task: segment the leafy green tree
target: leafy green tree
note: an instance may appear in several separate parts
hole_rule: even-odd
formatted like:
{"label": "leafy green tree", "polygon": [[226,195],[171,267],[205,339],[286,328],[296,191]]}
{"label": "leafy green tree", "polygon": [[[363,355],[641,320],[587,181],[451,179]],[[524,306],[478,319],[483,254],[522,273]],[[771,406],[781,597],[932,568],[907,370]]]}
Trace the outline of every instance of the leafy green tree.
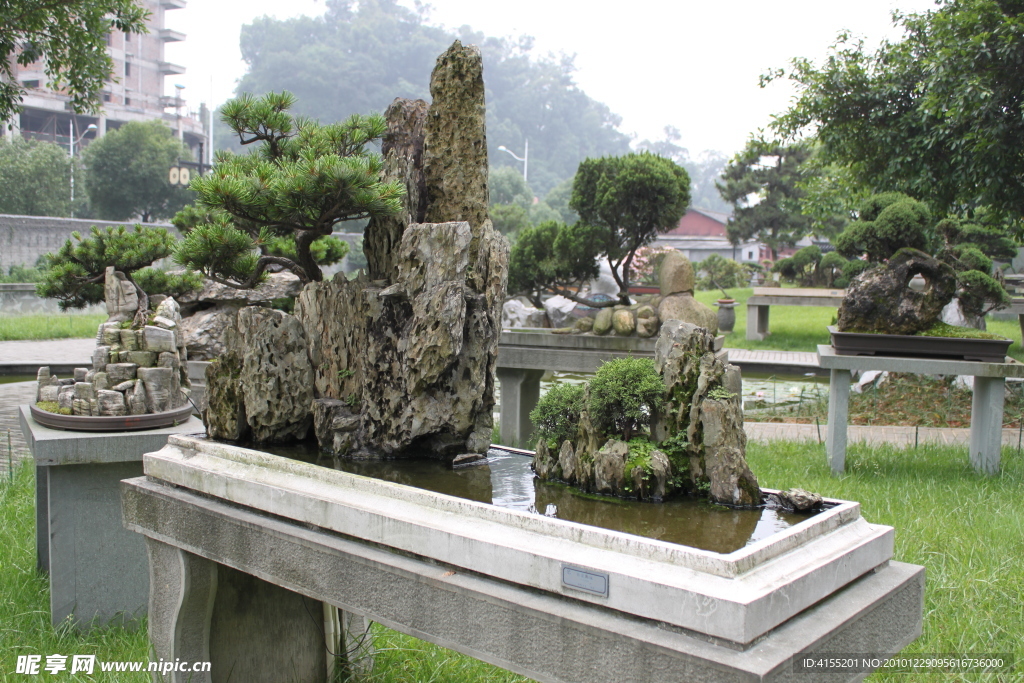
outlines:
{"label": "leafy green tree", "polygon": [[[289,114],[296,99],[289,93],[271,93],[259,99],[245,95],[224,105],[224,117],[244,145],[257,143],[261,146],[246,156],[220,152],[213,172],[192,181],[192,188],[198,193],[200,207],[190,210],[189,223],[205,209],[209,219],[192,227],[175,251],[175,261],[223,284],[238,288],[250,288],[258,284],[271,263],[292,271],[304,283],[323,280],[313,243],[330,237],[336,225],[343,221],[396,213],[401,209],[402,188],[399,183],[383,183],[379,179],[383,164],[380,156],[367,150],[387,129],[383,116],[353,116],[343,123],[324,125]],[[323,247],[332,259],[340,250],[329,244]]]}
{"label": "leafy green tree", "polygon": [[579,218],[577,213],[568,206],[572,195],[572,189],[574,176],[561,182],[550,190],[545,197],[544,202],[556,212],[559,216],[557,220],[569,224],[575,223]]}
{"label": "leafy green tree", "polygon": [[588,384],[589,390],[588,411],[598,427],[607,435],[621,436],[622,440],[628,441],[648,426],[653,415],[661,408],[665,389],[663,379],[655,368],[653,360],[649,358],[622,357],[602,364]]}
{"label": "leafy green tree", "polygon": [[690,180],[686,171],[673,161],[645,152],[618,156],[588,159],[581,163],[575,177],[570,205],[580,216],[580,222],[595,228],[595,255],[606,257],[619,288],[620,303],[628,303],[629,272],[636,250],[650,243],[660,234],[676,226],[685,212],[690,200]]}
{"label": "leafy green tree", "polygon": [[494,168],[508,167],[521,172],[521,163],[496,148],[502,144],[522,156],[525,141],[529,139],[529,178],[538,197],[572,174],[583,157],[629,152],[629,138],[617,130],[620,120],[608,107],[589,98],[573,81],[574,64],[570,56],[535,58],[531,39],[492,38],[466,27],[453,31],[430,25],[425,4],[410,10],[394,0],[327,0],[323,17],[280,20],[264,17],[242,28],[241,51],[250,68],[235,92],[260,94],[287,89],[298,96],[297,113],[327,122],[344,120],[350,114],[384,110],[395,97],[429,99],[429,78],[437,57],[457,38],[481,46],[486,76],[489,155]]}
{"label": "leafy green tree", "polygon": [[[863,184],[873,189],[894,189],[927,201],[940,216],[950,212],[968,215],[973,208],[989,205],[1003,216],[1018,221],[1024,200],[1024,156],[1018,152],[1024,133],[1024,5],[1017,0],[939,0],[937,10],[895,17],[905,32],[902,41],[883,44],[874,54],[866,52],[863,44],[842,34],[821,66],[804,59],[794,60],[788,75],[798,88],[798,98],[772,125],[783,135],[794,137],[813,127],[827,159],[848,167]],[[787,75],[782,69],[764,77],[763,83]]]}
{"label": "leafy green tree", "polygon": [[529,208],[533,202],[533,192],[523,178],[521,173],[510,167],[493,168],[489,173],[488,184],[491,205],[504,204],[515,204],[525,209]]}
{"label": "leafy green tree", "polygon": [[42,216],[67,216],[70,212],[70,176],[71,160],[61,147],[53,143],[16,139],[11,143],[0,137],[0,213]]}
{"label": "leafy green tree", "polygon": [[901,193],[891,192],[871,196],[864,200],[859,213],[860,219],[849,224],[845,230],[834,239],[837,252],[844,256],[854,258],[864,255],[869,262],[882,263],[904,246],[928,252],[933,238],[931,213],[926,205]]}
{"label": "leafy green tree", "polygon": [[498,204],[490,206],[490,217],[496,230],[507,236],[514,235],[533,225],[528,211],[518,204]]}
{"label": "leafy green tree", "polygon": [[150,222],[160,218],[170,218],[195,196],[186,188],[171,185],[168,178],[169,170],[181,159],[189,159],[189,151],[160,120],[144,122],[129,122],[97,139],[82,153],[87,171],[84,184],[93,210],[99,219],[122,221],[140,215],[142,222]]}
{"label": "leafy green tree", "polygon": [[68,94],[72,111],[81,112],[94,109],[98,103],[101,90],[113,71],[113,63],[107,53],[106,36],[113,28],[132,33],[146,33],[145,20],[148,14],[141,5],[131,0],[67,0],[60,2],[0,2],[0,89],[0,121],[9,121],[19,110],[25,89],[14,75],[13,64],[28,65],[40,61],[49,79],[49,87]]}
{"label": "leafy green tree", "polygon": [[701,290],[738,288],[748,286],[750,278],[750,270],[742,264],[738,263],[734,260],[723,257],[719,254],[713,253],[694,265],[697,277],[696,287]]}
{"label": "leafy green tree", "polygon": [[41,297],[58,299],[60,309],[79,308],[104,301],[104,282],[106,268],[112,266],[134,285],[139,298],[139,307],[134,323],[137,328],[145,324],[149,310],[149,295],[158,293],[174,295],[201,288],[201,277],[194,272],[176,275],[161,273],[150,267],[156,261],[171,255],[175,239],[165,228],[136,225],[132,230],[123,226],[101,229],[93,227],[89,238],[84,238],[77,232],[56,252],[44,256],[45,269],[42,281],[37,284],[37,292]]}
{"label": "leafy green tree", "polygon": [[585,385],[557,382],[542,396],[530,414],[530,418],[536,430],[535,436],[548,442],[549,448],[558,449],[564,441],[575,439],[579,424],[580,414],[585,404],[584,399]]}
{"label": "leafy green tree", "polygon": [[733,206],[733,217],[726,227],[730,242],[735,245],[748,240],[756,239],[766,244],[772,252],[772,259],[776,260],[778,248],[792,246],[810,231],[809,218],[802,214],[800,204],[803,194],[799,184],[806,174],[805,165],[812,153],[807,144],[785,145],[752,137],[743,150],[736,155],[725,168],[722,182],[716,184],[722,197]]}
{"label": "leafy green tree", "polygon": [[587,282],[597,277],[599,273],[594,245],[597,229],[581,222],[570,226],[554,221],[550,221],[521,230],[510,252],[509,263],[508,292],[527,296],[536,307],[542,307],[541,293],[548,292],[572,294],[570,287],[577,290]]}

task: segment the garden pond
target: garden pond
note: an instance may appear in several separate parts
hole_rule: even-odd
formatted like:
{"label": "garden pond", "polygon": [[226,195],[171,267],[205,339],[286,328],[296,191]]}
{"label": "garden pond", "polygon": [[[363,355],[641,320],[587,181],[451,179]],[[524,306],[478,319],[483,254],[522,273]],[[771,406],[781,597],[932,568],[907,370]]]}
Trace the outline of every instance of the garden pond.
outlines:
{"label": "garden pond", "polygon": [[565,485],[540,482],[530,468],[532,457],[525,453],[493,447],[485,460],[453,469],[451,465],[436,459],[358,460],[320,456],[315,442],[294,446],[263,446],[264,451],[355,474],[420,488],[443,494],[660,540],[719,553],[730,553],[797,524],[812,515],[767,508],[735,509],[688,497],[655,503],[586,494]]}

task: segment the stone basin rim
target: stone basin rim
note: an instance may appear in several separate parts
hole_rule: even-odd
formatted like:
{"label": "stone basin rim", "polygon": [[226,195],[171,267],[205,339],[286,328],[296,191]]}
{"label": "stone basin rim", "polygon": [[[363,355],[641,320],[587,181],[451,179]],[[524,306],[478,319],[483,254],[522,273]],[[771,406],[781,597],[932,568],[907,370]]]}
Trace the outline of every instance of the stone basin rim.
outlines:
{"label": "stone basin rim", "polygon": [[149,430],[175,426],[187,421],[193,410],[191,403],[186,403],[181,407],[157,413],[149,413],[141,415],[103,416],[63,415],[42,410],[32,403],[28,406],[33,419],[39,424],[49,428],[69,431],[108,432]]}
{"label": "stone basin rim", "polygon": [[[440,511],[488,522],[507,523],[526,531],[555,537],[601,549],[647,557],[662,562],[724,577],[738,577],[760,565],[841,528],[861,520],[859,502],[825,498],[824,502],[830,507],[792,526],[730,553],[720,553],[580,523],[497,506],[329,468],[240,446],[187,435],[170,435],[167,446],[180,448],[187,460],[194,456],[201,455],[286,474],[292,491],[306,495],[316,495],[301,483],[304,478],[312,483],[379,496],[383,495],[415,505],[425,505]],[[151,476],[149,462],[160,452],[144,456],[145,472]],[[777,492],[771,489],[761,489],[768,493]]]}

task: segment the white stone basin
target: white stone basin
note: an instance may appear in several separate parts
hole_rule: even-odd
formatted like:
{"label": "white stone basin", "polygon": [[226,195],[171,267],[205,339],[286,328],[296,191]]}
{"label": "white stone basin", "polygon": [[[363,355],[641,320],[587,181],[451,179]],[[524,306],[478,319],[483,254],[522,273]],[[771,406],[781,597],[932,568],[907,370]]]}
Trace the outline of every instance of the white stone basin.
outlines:
{"label": "white stone basin", "polygon": [[407,486],[364,477],[235,446],[184,436],[171,436],[166,447],[143,458],[146,476],[251,508],[391,548],[466,571],[586,602],[745,645],[892,558],[893,528],[867,523],[856,502],[830,501],[835,506],[797,525],[726,555],[439,494]]}

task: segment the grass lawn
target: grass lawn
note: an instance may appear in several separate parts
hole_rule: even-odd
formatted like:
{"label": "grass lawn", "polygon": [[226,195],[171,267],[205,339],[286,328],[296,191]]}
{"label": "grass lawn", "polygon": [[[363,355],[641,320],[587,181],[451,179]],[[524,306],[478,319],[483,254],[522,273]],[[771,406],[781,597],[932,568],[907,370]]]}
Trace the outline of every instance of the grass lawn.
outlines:
{"label": "grass lawn", "polygon": [[[769,322],[770,335],[763,341],[746,341],[746,301],[753,294],[751,287],[726,290],[737,301],[735,330],[725,337],[725,347],[758,350],[802,351],[815,352],[817,344],[830,344],[827,328],[837,315],[837,308],[823,307],[771,306]],[[1007,354],[1024,362],[1024,348],[1021,343],[1021,330],[1016,320],[998,321],[989,317],[987,324],[988,331],[1014,340]],[[694,298],[715,310],[714,301],[721,297],[721,290],[697,291]]]}
{"label": "grass lawn", "polygon": [[850,444],[844,475],[837,477],[830,474],[822,447],[816,443],[748,443],[748,462],[763,488],[801,487],[828,496],[860,502],[866,520],[895,527],[895,560],[926,566],[926,586],[923,634],[903,654],[961,654],[1012,653],[1018,665],[1014,673],[988,674],[980,673],[903,675],[874,673],[868,681],[932,682],[969,681],[1011,682],[1024,680],[1024,514],[1020,501],[1024,493],[1024,457],[1014,449],[1002,449],[1002,474],[991,478],[977,474],[969,467],[966,448],[936,447],[901,449]]}
{"label": "grass lawn", "polygon": [[0,315],[0,341],[35,340],[74,338],[90,338],[96,336],[98,326],[108,318],[103,314],[60,314],[12,316]]}
{"label": "grass lawn", "polygon": [[[896,528],[895,559],[927,567],[926,601],[923,634],[904,654],[960,654],[1011,653],[1024,664],[1024,602],[1024,506],[1024,458],[1013,449],[1003,449],[1003,474],[995,477],[979,476],[970,469],[965,449],[933,447],[903,450],[850,445],[845,475],[831,476],[821,446],[816,443],[750,443],[747,457],[762,486],[772,488],[804,487],[827,496],[859,501],[866,520]],[[80,636],[66,628],[50,627],[47,580],[35,574],[34,539],[34,469],[24,464],[17,469],[14,483],[0,482],[0,642],[0,681],[19,681],[25,677],[13,675],[17,654],[96,654],[99,661],[147,661],[148,642],[143,631],[133,633],[116,627]],[[510,683],[528,680],[456,653],[376,626],[377,663],[369,679],[375,683],[473,682]],[[872,674],[869,681],[1020,681],[1023,677],[1016,672],[1000,674]],[[62,674],[59,680],[96,681],[148,681],[146,674],[96,674],[90,676]]]}

